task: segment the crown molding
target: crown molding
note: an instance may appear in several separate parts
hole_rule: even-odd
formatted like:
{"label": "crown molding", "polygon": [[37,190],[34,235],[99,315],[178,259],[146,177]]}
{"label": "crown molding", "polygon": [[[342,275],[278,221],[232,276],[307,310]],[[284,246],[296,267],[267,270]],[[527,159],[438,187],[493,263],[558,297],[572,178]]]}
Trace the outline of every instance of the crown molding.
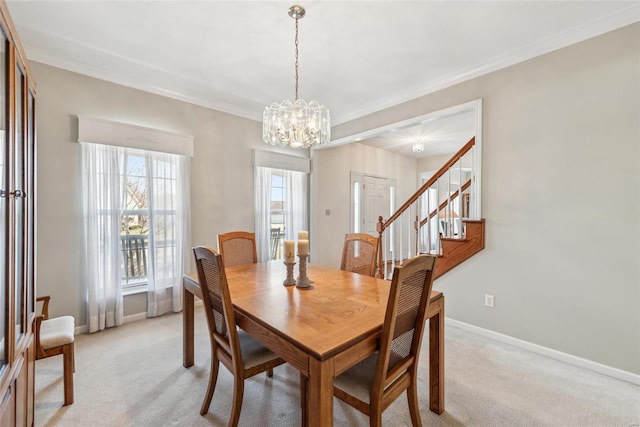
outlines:
{"label": "crown molding", "polygon": [[640,2],[626,8],[553,36],[519,49],[512,51],[483,63],[435,81],[404,91],[396,96],[387,98],[360,110],[343,116],[333,124],[337,125],[348,122],[385,109],[410,101],[446,88],[499,70],[603,34],[640,21]]}
{"label": "crown molding", "polygon": [[[455,85],[562,48],[640,21],[640,2],[613,13],[540,41],[521,48],[435,81],[410,89],[348,114],[332,117],[333,125],[336,126]],[[262,121],[262,109],[244,107],[232,102],[222,102],[218,96],[200,96],[199,94],[209,95],[217,89],[208,87],[209,90],[169,90],[169,86],[180,87],[186,82],[192,85],[203,85],[203,83],[182,78],[164,70],[159,70],[125,57],[116,54],[120,60],[139,66],[144,66],[164,75],[164,80],[169,84],[161,86],[151,84],[143,78],[128,76],[78,61],[66,60],[36,49],[28,45],[24,45],[28,60],[37,62],[151,93],[223,112],[256,121]],[[112,52],[103,52],[113,56]],[[48,37],[56,37],[49,34]]]}
{"label": "crown molding", "polygon": [[[25,48],[29,60],[80,74],[135,89],[173,99],[256,121],[262,121],[262,110],[257,111],[246,109],[230,103],[218,102],[212,102],[211,99],[200,97],[191,93],[169,90],[169,89],[151,84],[146,80],[125,75],[88,64],[83,62],[68,60],[50,55],[47,53],[25,44]],[[175,76],[169,78],[175,81],[178,80]],[[121,59],[128,61],[125,57]]]}

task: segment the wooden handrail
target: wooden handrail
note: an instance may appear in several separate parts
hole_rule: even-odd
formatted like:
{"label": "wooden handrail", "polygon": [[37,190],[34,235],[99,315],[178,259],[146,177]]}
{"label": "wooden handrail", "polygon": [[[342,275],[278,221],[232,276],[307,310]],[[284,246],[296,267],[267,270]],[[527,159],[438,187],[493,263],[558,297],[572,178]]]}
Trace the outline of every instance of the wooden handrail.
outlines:
{"label": "wooden handrail", "polygon": [[[457,190],[453,193],[444,201],[426,217],[420,221],[419,226],[422,227],[441,210],[445,208],[448,204],[450,200],[454,199],[458,196],[459,190]],[[466,190],[471,184],[471,179],[469,179],[461,188],[462,191]]]}
{"label": "wooden handrail", "polygon": [[384,223],[382,216],[379,216],[376,226],[376,230],[379,236],[378,241],[378,253],[377,272],[376,277],[383,278],[382,265],[383,259],[382,240],[383,242],[382,236],[383,232],[429,188],[441,177],[475,145],[475,135],[446,163],[426,182]]}
{"label": "wooden handrail", "polygon": [[475,137],[472,137],[461,149],[426,182],[386,221],[382,225],[381,233],[410,206],[445,173],[463,156],[472,148],[475,143]]}

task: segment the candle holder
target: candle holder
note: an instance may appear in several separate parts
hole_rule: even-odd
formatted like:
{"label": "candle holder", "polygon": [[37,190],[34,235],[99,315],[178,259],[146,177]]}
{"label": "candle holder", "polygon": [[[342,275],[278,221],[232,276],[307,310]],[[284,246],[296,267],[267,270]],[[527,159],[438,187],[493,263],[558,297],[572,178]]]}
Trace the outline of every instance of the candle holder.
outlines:
{"label": "candle holder", "polygon": [[287,271],[285,280],[283,281],[283,285],[286,286],[290,286],[296,284],[296,281],[293,276],[293,271],[294,265],[297,263],[293,262],[287,262],[285,261],[284,263],[286,267]]}
{"label": "candle holder", "polygon": [[298,254],[299,259],[300,257],[299,275],[296,281],[296,286],[299,288],[308,288],[313,282],[308,278],[307,273],[307,259],[309,255],[302,255]]}

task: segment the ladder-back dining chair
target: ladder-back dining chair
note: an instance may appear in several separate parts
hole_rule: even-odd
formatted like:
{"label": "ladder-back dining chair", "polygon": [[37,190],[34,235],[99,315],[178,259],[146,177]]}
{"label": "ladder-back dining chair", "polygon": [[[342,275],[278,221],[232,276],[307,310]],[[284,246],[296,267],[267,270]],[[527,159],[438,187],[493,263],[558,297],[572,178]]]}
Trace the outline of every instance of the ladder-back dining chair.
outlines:
{"label": "ladder-back dining chair", "polygon": [[376,260],[378,249],[378,238],[365,233],[353,233],[345,235],[344,244],[342,253],[340,269],[370,276],[375,276]]}
{"label": "ladder-back dining chair", "polygon": [[208,328],[210,333],[211,353],[211,363],[209,381],[204,400],[199,414],[203,415],[208,412],[216,385],[220,361],[234,376],[233,401],[228,426],[237,426],[240,414],[244,391],[244,380],[265,371],[271,376],[274,367],[284,363],[284,361],[247,334],[236,327],[235,317],[227,281],[222,257],[209,248],[203,247],[197,247],[193,249],[196,261],[199,282],[201,287]]}
{"label": "ladder-back dining chair", "polygon": [[394,269],[380,342],[379,351],[370,356],[334,379],[334,395],[363,413],[370,416],[370,426],[381,426],[381,416],[383,411],[400,395],[406,390],[413,427],[421,426],[417,390],[418,360],[426,318],[426,313],[432,287],[436,257],[429,255],[419,255],[404,262],[401,266]]}
{"label": "ladder-back dining chair", "polygon": [[223,233],[218,235],[218,248],[219,252],[222,257],[225,266],[229,267],[237,265],[242,265],[246,264],[257,263],[257,251],[256,246],[255,233],[243,231],[232,231],[234,232]]}
{"label": "ladder-back dining chair", "polygon": [[44,296],[36,298],[36,302],[42,302],[42,313],[36,317],[35,328],[36,361],[37,360],[63,354],[64,407],[74,402],[74,390],[73,375],[75,370],[74,351],[74,336],[75,324],[74,317],[70,316],[64,316],[53,318],[49,318],[49,308],[50,296]]}

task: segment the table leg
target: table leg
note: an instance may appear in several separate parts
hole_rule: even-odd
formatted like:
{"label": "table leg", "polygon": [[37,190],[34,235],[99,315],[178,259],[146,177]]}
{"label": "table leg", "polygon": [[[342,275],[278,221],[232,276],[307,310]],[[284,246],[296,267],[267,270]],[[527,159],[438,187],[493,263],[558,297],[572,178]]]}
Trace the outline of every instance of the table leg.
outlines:
{"label": "table leg", "polygon": [[307,414],[308,420],[309,427],[329,427],[333,425],[333,385],[334,359],[329,359],[322,362],[310,356],[309,361],[309,375],[307,400],[308,408]]}
{"label": "table leg", "polygon": [[184,303],[183,312],[183,366],[187,368],[194,364],[194,295],[183,286],[183,305]]}
{"label": "table leg", "polygon": [[438,414],[442,414],[445,410],[444,405],[444,382],[445,378],[444,373],[444,320],[445,316],[444,311],[444,296],[437,301],[438,307],[437,314],[433,315],[429,320],[429,381],[430,385],[429,396],[429,404],[430,410]]}

